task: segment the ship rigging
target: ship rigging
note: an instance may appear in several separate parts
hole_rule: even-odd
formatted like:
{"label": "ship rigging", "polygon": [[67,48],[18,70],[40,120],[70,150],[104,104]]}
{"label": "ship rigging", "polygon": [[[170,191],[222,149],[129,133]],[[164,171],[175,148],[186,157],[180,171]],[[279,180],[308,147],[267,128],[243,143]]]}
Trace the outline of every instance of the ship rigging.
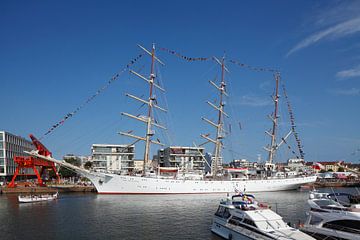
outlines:
{"label": "ship rigging", "polygon": [[[221,193],[232,192],[236,189],[245,189],[250,192],[288,190],[298,188],[301,184],[311,183],[316,180],[316,176],[298,176],[291,178],[273,178],[246,180],[222,176],[222,159],[221,155],[223,146],[223,140],[226,133],[224,129],[224,118],[229,116],[224,110],[225,104],[224,98],[227,94],[226,89],[225,72],[228,72],[224,57],[220,60],[214,57],[213,58],[221,68],[221,77],[220,86],[211,81],[209,83],[219,91],[219,101],[218,105],[212,103],[208,101],[207,103],[218,112],[218,117],[216,122],[204,118],[202,119],[216,129],[216,134],[215,138],[210,138],[209,135],[202,134],[201,136],[209,142],[215,144],[214,155],[212,159],[211,169],[212,179],[203,178],[199,179],[187,178],[183,178],[176,176],[172,179],[164,178],[159,174],[147,174],[147,171],[151,169],[149,156],[151,144],[164,145],[160,140],[154,140],[154,127],[161,129],[167,128],[154,119],[154,109],[166,112],[166,109],[158,105],[154,91],[157,89],[164,92],[164,88],[155,82],[156,76],[154,69],[155,62],[165,65],[155,54],[155,44],[150,51],[139,45],[144,52],[151,57],[151,63],[150,74],[148,78],[131,69],[130,72],[147,83],[149,91],[148,98],[144,99],[128,93],[126,96],[139,102],[144,105],[147,105],[147,116],[141,116],[123,112],[122,115],[146,124],[146,129],[145,136],[141,136],[132,134],[132,130],[128,132],[120,132],[121,135],[136,139],[134,144],[140,141],[145,142],[145,147],[143,163],[143,171],[142,176],[132,175],[122,175],[110,172],[101,172],[91,171],[77,167],[63,161],[60,161],[50,156],[42,156],[37,151],[28,152],[29,154],[61,165],[70,168],[88,178],[94,185],[99,193],[106,194],[178,194]],[[271,134],[271,143],[269,157],[269,161],[272,161],[274,154],[278,147],[285,142],[286,136],[278,145],[275,138],[277,123],[277,114],[279,75],[275,74],[276,84],[276,91],[274,99],[275,105],[275,110],[272,116],[273,124],[273,128]],[[198,59],[202,61],[208,58],[188,58],[181,56],[186,60],[193,61]],[[128,64],[127,69],[133,64]]]}

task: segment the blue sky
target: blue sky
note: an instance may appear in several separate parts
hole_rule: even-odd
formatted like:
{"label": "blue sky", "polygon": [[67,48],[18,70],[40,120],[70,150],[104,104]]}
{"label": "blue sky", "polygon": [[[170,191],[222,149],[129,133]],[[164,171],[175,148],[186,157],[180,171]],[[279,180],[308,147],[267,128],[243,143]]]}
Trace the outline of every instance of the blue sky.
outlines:
{"label": "blue sky", "polygon": [[[308,161],[339,160],[358,162],[360,158],[360,1],[272,1],[53,1],[0,1],[0,70],[2,113],[0,119],[0,128],[18,135],[25,136],[32,133],[39,137],[67,114],[73,111],[105,84],[118,71],[142,51],[135,44],[141,44],[149,48],[155,42],[158,49],[163,47],[175,50],[186,56],[192,57],[225,56],[253,66],[280,68],[295,115],[298,131]],[[166,96],[157,93],[160,105],[169,107],[168,115],[158,114],[161,121],[170,128],[168,132],[157,131],[162,142],[174,145],[192,145],[194,141],[201,144],[200,133],[212,133],[207,124],[201,121],[201,115],[215,121],[215,114],[205,101],[214,101],[216,93],[207,80],[219,80],[219,69],[214,61],[186,62],[163,51],[157,50],[158,56],[166,63],[165,67],[158,67],[158,78],[167,90]],[[147,93],[144,82],[126,72],[110,87],[49,135],[42,140],[59,158],[68,153],[88,155],[92,143],[130,143],[131,139],[119,136],[116,132],[132,130],[137,134],[143,134],[143,127],[119,114],[125,110],[133,114],[141,114],[145,111],[134,101],[125,97],[126,92],[139,96]],[[272,73],[251,71],[228,62],[229,73],[226,78],[230,95],[226,107],[232,118],[226,121],[232,126],[224,151],[226,161],[239,157],[256,160],[260,153],[263,160],[267,153],[261,148],[270,142],[264,131],[270,129],[271,123],[266,116],[272,112],[271,96],[274,86]],[[280,135],[285,135],[289,129],[287,110],[282,94]],[[148,76],[149,58],[143,58],[133,68]],[[276,161],[284,161],[291,155],[285,145],[278,153]],[[136,157],[141,158],[143,145],[138,144]],[[288,143],[296,150],[292,136]],[[210,152],[214,149],[210,145],[206,147]],[[237,127],[240,121],[242,128]]]}

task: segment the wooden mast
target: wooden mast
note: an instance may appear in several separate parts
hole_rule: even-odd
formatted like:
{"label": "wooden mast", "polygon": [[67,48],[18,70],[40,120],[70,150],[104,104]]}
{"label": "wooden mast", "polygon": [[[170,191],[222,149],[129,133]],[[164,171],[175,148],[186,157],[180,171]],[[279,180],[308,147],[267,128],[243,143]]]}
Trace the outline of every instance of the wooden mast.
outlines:
{"label": "wooden mast", "polygon": [[217,106],[208,101],[206,102],[213,108],[218,111],[218,117],[217,124],[205,118],[201,118],[212,126],[216,128],[216,135],[215,139],[208,138],[208,135],[201,134],[200,136],[207,140],[207,142],[211,142],[215,144],[214,156],[213,156],[211,164],[211,173],[214,179],[216,177],[218,172],[222,170],[218,167],[223,165],[222,164],[221,152],[223,145],[222,139],[225,137],[223,119],[224,121],[224,116],[228,116],[224,111],[224,105],[225,107],[224,99],[224,95],[227,96],[226,90],[225,75],[225,71],[227,71],[225,64],[225,58],[223,57],[221,62],[216,58],[214,57],[215,61],[221,66],[221,81],[219,86],[213,82],[209,81],[211,85],[213,85],[219,92],[219,105]]}
{"label": "wooden mast", "polygon": [[154,70],[155,60],[159,62],[160,64],[165,65],[155,56],[155,44],[153,44],[151,52],[147,50],[143,47],[139,45],[138,46],[148,54],[151,56],[151,65],[150,74],[149,78],[147,78],[138,73],[134,71],[130,70],[131,73],[137,76],[145,81],[149,84],[149,96],[147,100],[145,100],[130,94],[125,95],[136,100],[148,106],[147,116],[140,117],[136,116],[124,112],[120,114],[142,122],[146,124],[146,130],[145,137],[136,136],[129,133],[121,132],[119,133],[122,135],[134,138],[138,140],[141,140],[145,142],[144,158],[143,165],[143,174],[145,174],[146,170],[149,166],[150,144],[153,143],[163,146],[165,145],[157,141],[153,141],[152,136],[154,135],[154,131],[152,130],[152,126],[154,126],[163,129],[167,129],[165,127],[155,122],[153,118],[153,112],[154,108],[161,110],[165,112],[167,111],[156,104],[156,98],[154,94],[154,88],[157,88],[162,91],[166,91],[164,89],[155,83],[156,74]]}

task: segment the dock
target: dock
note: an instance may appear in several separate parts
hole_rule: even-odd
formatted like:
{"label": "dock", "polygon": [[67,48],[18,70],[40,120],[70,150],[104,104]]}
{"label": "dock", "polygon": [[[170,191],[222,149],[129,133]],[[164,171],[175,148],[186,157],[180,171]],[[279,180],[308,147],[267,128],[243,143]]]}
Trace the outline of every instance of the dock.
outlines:
{"label": "dock", "polygon": [[0,189],[0,193],[5,194],[10,194],[31,193],[46,193],[67,192],[96,192],[96,190],[94,186],[71,185],[53,185],[49,186],[45,186],[43,187],[37,186],[19,186],[12,188],[10,188],[6,186],[2,186]]}

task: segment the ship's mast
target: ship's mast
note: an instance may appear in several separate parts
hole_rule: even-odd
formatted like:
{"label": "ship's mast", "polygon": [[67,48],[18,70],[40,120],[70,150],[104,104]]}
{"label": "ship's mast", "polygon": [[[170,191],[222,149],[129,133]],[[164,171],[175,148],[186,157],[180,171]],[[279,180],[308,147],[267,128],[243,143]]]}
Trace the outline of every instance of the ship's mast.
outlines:
{"label": "ship's mast", "polygon": [[154,43],[152,49],[151,54],[151,66],[149,82],[149,96],[148,100],[149,102],[148,107],[147,124],[146,139],[144,155],[144,166],[143,170],[145,173],[145,166],[148,164],[149,160],[150,143],[150,139],[153,134],[151,127],[152,118],[153,112],[152,114],[153,102],[155,99],[153,95],[153,86],[155,77],[154,70],[154,62],[155,52],[155,48]]}
{"label": "ship's mast", "polygon": [[213,82],[209,81],[211,85],[215,87],[219,92],[219,105],[217,106],[212,103],[208,101],[207,102],[210,106],[214,108],[218,113],[218,117],[217,124],[205,118],[201,118],[207,123],[216,128],[216,135],[215,139],[211,139],[208,135],[201,134],[201,138],[202,137],[208,141],[206,142],[211,142],[215,144],[214,157],[213,155],[211,166],[211,173],[214,179],[217,175],[217,173],[222,170],[218,168],[222,166],[222,161],[221,152],[223,145],[222,139],[225,137],[224,124],[224,116],[229,117],[224,111],[225,102],[224,101],[224,96],[227,96],[226,90],[225,75],[225,71],[227,71],[225,64],[225,58],[223,57],[221,61],[214,57],[215,61],[221,66],[221,81],[219,86]]}
{"label": "ship's mast", "polygon": [[147,116],[140,116],[142,117],[132,115],[128,113],[123,113],[121,114],[131,118],[142,122],[146,124],[146,133],[144,137],[137,136],[129,133],[121,132],[119,133],[122,135],[134,138],[138,141],[143,140],[145,143],[144,157],[143,170],[143,174],[145,174],[146,170],[149,166],[150,144],[153,143],[163,146],[165,145],[157,141],[153,141],[152,138],[154,134],[154,130],[153,132],[152,127],[153,126],[163,129],[167,129],[165,127],[155,122],[153,116],[153,112],[154,108],[161,110],[166,112],[166,110],[158,106],[156,102],[156,98],[154,94],[154,87],[164,92],[166,91],[155,82],[156,75],[154,69],[155,61],[158,61],[160,64],[165,65],[155,56],[155,45],[153,44],[151,52],[145,49],[145,48],[139,45],[138,46],[148,54],[151,56],[151,65],[150,74],[149,78],[147,78],[138,73],[134,71],[130,70],[131,73],[137,76],[147,82],[149,87],[149,96],[147,100],[145,100],[130,94],[126,94],[127,96],[140,102],[148,106]]}
{"label": "ship's mast", "polygon": [[278,147],[276,142],[276,138],[278,121],[278,113],[279,93],[278,91],[279,87],[279,83],[280,77],[279,73],[276,73],[274,76],[276,84],[275,85],[275,94],[272,98],[274,102],[274,111],[272,115],[269,115],[269,118],[272,120],[273,124],[272,128],[271,133],[267,132],[266,133],[270,136],[271,140],[269,148],[267,148],[268,152],[269,152],[268,157],[268,163],[271,165],[276,151]]}
{"label": "ship's mast", "polygon": [[269,135],[271,139],[270,144],[268,147],[264,147],[265,150],[268,151],[268,158],[267,163],[271,166],[276,153],[276,152],[282,144],[286,143],[286,139],[294,132],[291,130],[289,131],[286,136],[281,138],[281,142],[277,143],[277,131],[279,115],[278,116],[279,106],[279,90],[280,74],[281,73],[277,72],[274,74],[275,82],[275,94],[272,98],[274,103],[274,111],[272,115],[268,115],[272,122],[272,128],[269,133],[269,131],[264,132]]}

